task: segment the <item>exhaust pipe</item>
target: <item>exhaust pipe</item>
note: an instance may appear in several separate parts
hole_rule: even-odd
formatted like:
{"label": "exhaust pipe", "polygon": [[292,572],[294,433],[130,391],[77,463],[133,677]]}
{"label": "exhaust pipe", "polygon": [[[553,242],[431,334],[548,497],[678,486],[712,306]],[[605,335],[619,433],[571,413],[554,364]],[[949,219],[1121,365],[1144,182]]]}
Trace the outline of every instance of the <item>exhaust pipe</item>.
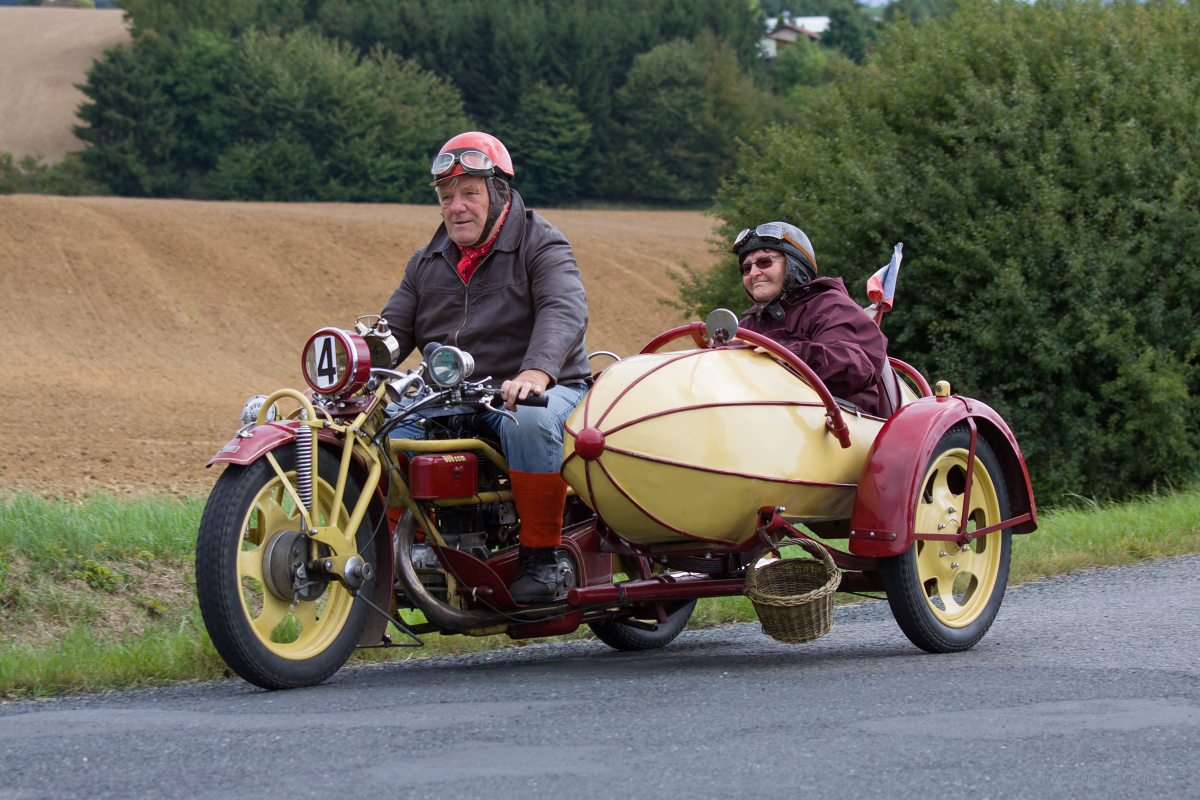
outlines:
{"label": "exhaust pipe", "polygon": [[457,609],[435,598],[419,579],[412,562],[412,547],[417,525],[415,517],[411,512],[403,515],[395,530],[398,543],[398,554],[396,564],[396,575],[408,596],[425,616],[428,621],[440,627],[461,632],[512,622],[500,612]]}

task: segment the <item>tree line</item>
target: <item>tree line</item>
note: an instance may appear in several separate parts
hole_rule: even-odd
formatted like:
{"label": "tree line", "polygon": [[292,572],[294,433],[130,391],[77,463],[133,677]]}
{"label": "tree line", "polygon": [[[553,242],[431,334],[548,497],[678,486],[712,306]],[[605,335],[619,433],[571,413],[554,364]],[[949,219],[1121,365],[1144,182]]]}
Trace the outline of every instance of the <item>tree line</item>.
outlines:
{"label": "tree line", "polygon": [[[507,142],[514,156],[519,191],[536,204],[559,204],[585,198],[703,206],[740,161],[738,143],[766,124],[788,121],[796,115],[794,88],[828,83],[865,60],[868,25],[852,0],[801,0],[795,13],[814,11],[835,16],[827,47],[802,42],[786,50],[768,75],[758,51],[765,16],[780,10],[748,0],[123,0],[135,42],[111,50],[88,72],[77,135],[89,146],[80,154],[87,185],[123,195],[206,198],[428,202],[432,198],[420,178],[439,142],[466,128],[488,130]],[[37,174],[9,180],[34,186]]]}

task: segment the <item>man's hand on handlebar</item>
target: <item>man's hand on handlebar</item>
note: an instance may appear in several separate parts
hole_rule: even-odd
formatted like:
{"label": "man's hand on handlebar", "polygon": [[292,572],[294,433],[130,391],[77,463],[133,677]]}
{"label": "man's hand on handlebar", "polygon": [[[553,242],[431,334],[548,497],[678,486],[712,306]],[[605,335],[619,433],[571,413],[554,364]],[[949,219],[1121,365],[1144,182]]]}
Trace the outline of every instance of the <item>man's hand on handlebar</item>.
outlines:
{"label": "man's hand on handlebar", "polygon": [[530,394],[543,395],[551,381],[550,376],[541,370],[533,369],[522,370],[514,379],[502,383],[501,394],[504,400],[505,408],[511,411],[515,410],[517,400],[525,400]]}

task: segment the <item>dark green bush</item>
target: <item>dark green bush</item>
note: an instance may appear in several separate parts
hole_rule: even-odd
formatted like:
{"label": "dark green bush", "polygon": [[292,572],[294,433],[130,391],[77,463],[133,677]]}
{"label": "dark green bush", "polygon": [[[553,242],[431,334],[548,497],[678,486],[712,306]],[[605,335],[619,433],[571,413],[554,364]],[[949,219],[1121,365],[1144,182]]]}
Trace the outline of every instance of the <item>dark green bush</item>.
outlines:
{"label": "dark green bush", "polygon": [[624,86],[616,93],[614,114],[623,148],[614,153],[602,191],[609,196],[696,203],[710,198],[720,179],[736,161],[739,137],[748,137],[756,128],[777,118],[777,104],[771,96],[759,90],[740,69],[732,49],[709,33],[692,41],[679,40],[661,45],[635,59]]}
{"label": "dark green bush", "polygon": [[585,172],[594,161],[592,151],[592,126],[578,109],[576,92],[566,87],[550,87],[543,83],[524,93],[515,108],[503,117],[495,132],[505,143],[513,158],[517,185],[523,197],[530,203],[559,204],[576,198]]}
{"label": "dark green bush", "polygon": [[[710,33],[726,45],[744,81],[752,70],[762,72],[755,45],[762,35],[760,11],[748,0],[473,0],[323,0],[315,16],[324,34],[338,37],[366,50],[379,44],[448,79],[462,92],[466,111],[483,130],[499,134],[513,129],[513,116],[526,116],[530,103],[553,102],[560,110],[569,102],[584,118],[577,121],[569,111],[555,110],[532,132],[527,124],[516,127],[539,141],[560,140],[578,146],[582,122],[589,126],[584,168],[573,176],[559,172],[552,177],[554,188],[524,184],[520,163],[526,157],[511,147],[518,167],[517,188],[535,202],[554,201],[577,195],[592,197],[608,195],[618,185],[620,197],[664,199],[657,187],[650,194],[639,194],[639,168],[620,157],[632,141],[629,126],[617,114],[615,91],[633,79],[634,60],[674,40],[692,41]],[[697,192],[689,188],[668,194],[692,198]],[[694,146],[705,139],[689,131],[685,135]],[[710,160],[708,151],[692,151],[699,160]],[[670,139],[665,144],[678,150],[685,145]],[[569,93],[550,96],[543,87]],[[712,109],[696,109],[695,116],[710,114]],[[735,130],[738,120],[720,120]]]}
{"label": "dark green bush", "polygon": [[182,33],[192,28],[198,28],[236,35],[254,28],[288,32],[304,25],[317,3],[307,0],[121,0],[120,5],[126,12],[132,23],[132,32],[136,39],[147,33],[161,35]]}
{"label": "dark green bush", "polygon": [[172,36],[144,35],[132,46],[112,49],[90,70],[84,92],[93,101],[81,107],[78,136],[93,145],[82,153],[90,174],[121,195],[205,197],[248,200],[428,201],[428,158],[446,138],[469,127],[457,93],[445,81],[378,49],[363,58],[352,48],[305,31],[282,36],[248,32],[236,37],[195,28]]}
{"label": "dark green bush", "polygon": [[91,145],[82,155],[89,173],[119,195],[161,197],[205,195],[198,186],[223,153],[233,145],[235,121],[230,114],[230,101],[236,57],[235,41],[226,35],[196,29],[177,36],[142,35],[133,45],[111,48],[88,72],[83,91],[91,102],[82,104],[77,114],[84,124],[75,128],[76,136]]}
{"label": "dark green bush", "polygon": [[0,194],[24,193],[69,196],[89,196],[110,194],[106,187],[88,178],[79,151],[67,154],[52,164],[45,164],[40,157],[25,156],[18,160],[10,153],[0,153]]}
{"label": "dark green bush", "polygon": [[853,70],[856,65],[838,51],[801,39],[794,44],[783,48],[773,62],[769,76],[771,88],[782,100],[781,107],[785,119],[792,119],[803,115],[806,94],[795,91],[801,87],[816,87],[836,80],[848,70]]}
{"label": "dark green bush", "polygon": [[833,4],[828,13],[830,20],[829,26],[822,36],[821,42],[826,47],[840,51],[843,55],[861,65],[866,61],[868,36],[867,27],[860,13],[850,2]]}
{"label": "dark green bush", "polygon": [[[238,60],[214,52],[257,29],[288,36],[303,28],[379,56],[381,47],[443,78],[459,91],[472,126],[498,135],[509,143],[518,172],[516,186],[532,204],[559,204],[583,196],[695,204],[708,201],[717,182],[736,162],[734,139],[749,130],[744,120],[719,116],[740,111],[747,104],[722,100],[728,87],[745,87],[756,98],[755,83],[766,85],[756,47],[761,35],[761,10],[748,0],[251,0],[124,0],[137,44],[131,51],[107,57],[88,87],[103,95],[85,119],[105,141],[104,152],[88,156],[89,168],[123,195],[298,199],[378,196],[377,187],[364,189],[327,164],[334,151],[293,125],[282,131],[248,133],[240,126],[246,120],[260,128],[270,113],[238,117],[222,106],[238,91],[230,65]],[[672,166],[654,165],[664,179],[642,192],[646,125],[643,111],[656,103],[644,94],[649,79],[634,61],[669,43],[710,41],[720,41],[719,59],[707,56],[689,80],[716,81],[695,97],[698,107],[679,111],[662,129]],[[455,92],[420,84],[432,108],[440,96],[459,97]],[[681,94],[668,78],[660,107],[679,102]],[[812,82],[812,76],[789,71],[788,80]],[[427,161],[441,142],[430,142],[421,159]],[[631,83],[620,109],[617,90]],[[779,116],[771,109],[752,125]],[[95,115],[106,114],[102,132]]]}
{"label": "dark green bush", "polygon": [[[864,280],[901,240],[906,246],[895,311],[884,322],[893,354],[995,406],[1015,428],[1043,501],[1053,501],[1067,491],[1115,496],[1190,476],[1197,466],[1200,327],[1200,47],[1200,8],[1193,3],[1016,2],[1012,0],[964,0],[952,17],[892,27],[868,69],[855,71],[827,87],[806,91],[802,123],[761,131],[743,153],[745,167],[719,191],[716,208],[728,237],[743,226],[780,218],[796,222],[811,235],[822,274],[844,275],[852,292],[865,302]],[[683,300],[698,311],[722,304],[747,306],[729,258],[710,273],[684,282]]]}

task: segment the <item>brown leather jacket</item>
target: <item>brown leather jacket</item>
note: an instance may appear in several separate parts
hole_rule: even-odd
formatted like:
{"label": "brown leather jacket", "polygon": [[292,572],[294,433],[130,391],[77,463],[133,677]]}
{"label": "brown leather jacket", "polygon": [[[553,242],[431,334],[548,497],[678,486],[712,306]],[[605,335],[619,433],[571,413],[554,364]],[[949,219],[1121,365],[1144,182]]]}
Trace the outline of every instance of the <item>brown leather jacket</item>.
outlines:
{"label": "brown leather jacket", "polygon": [[403,279],[381,313],[395,334],[403,357],[431,342],[453,345],[470,353],[475,361],[474,379],[490,375],[496,387],[526,369],[538,369],[550,375],[553,384],[581,382],[591,376],[584,343],[588,314],[585,291],[571,247],[563,235],[540,215],[526,208],[520,195],[513,191],[510,211],[492,248],[465,286],[455,269],[461,254],[441,224],[429,244],[417,250],[409,260]]}
{"label": "brown leather jacket", "polygon": [[850,298],[841,278],[818,278],[796,289],[779,301],[785,316],[777,321],[765,312],[757,316],[753,313],[758,307],[753,308],[739,321],[739,327],[762,334],[781,344],[810,366],[824,382],[834,396],[851,402],[864,413],[878,415],[889,413],[881,399],[881,382],[887,362],[887,339],[867,313]]}

